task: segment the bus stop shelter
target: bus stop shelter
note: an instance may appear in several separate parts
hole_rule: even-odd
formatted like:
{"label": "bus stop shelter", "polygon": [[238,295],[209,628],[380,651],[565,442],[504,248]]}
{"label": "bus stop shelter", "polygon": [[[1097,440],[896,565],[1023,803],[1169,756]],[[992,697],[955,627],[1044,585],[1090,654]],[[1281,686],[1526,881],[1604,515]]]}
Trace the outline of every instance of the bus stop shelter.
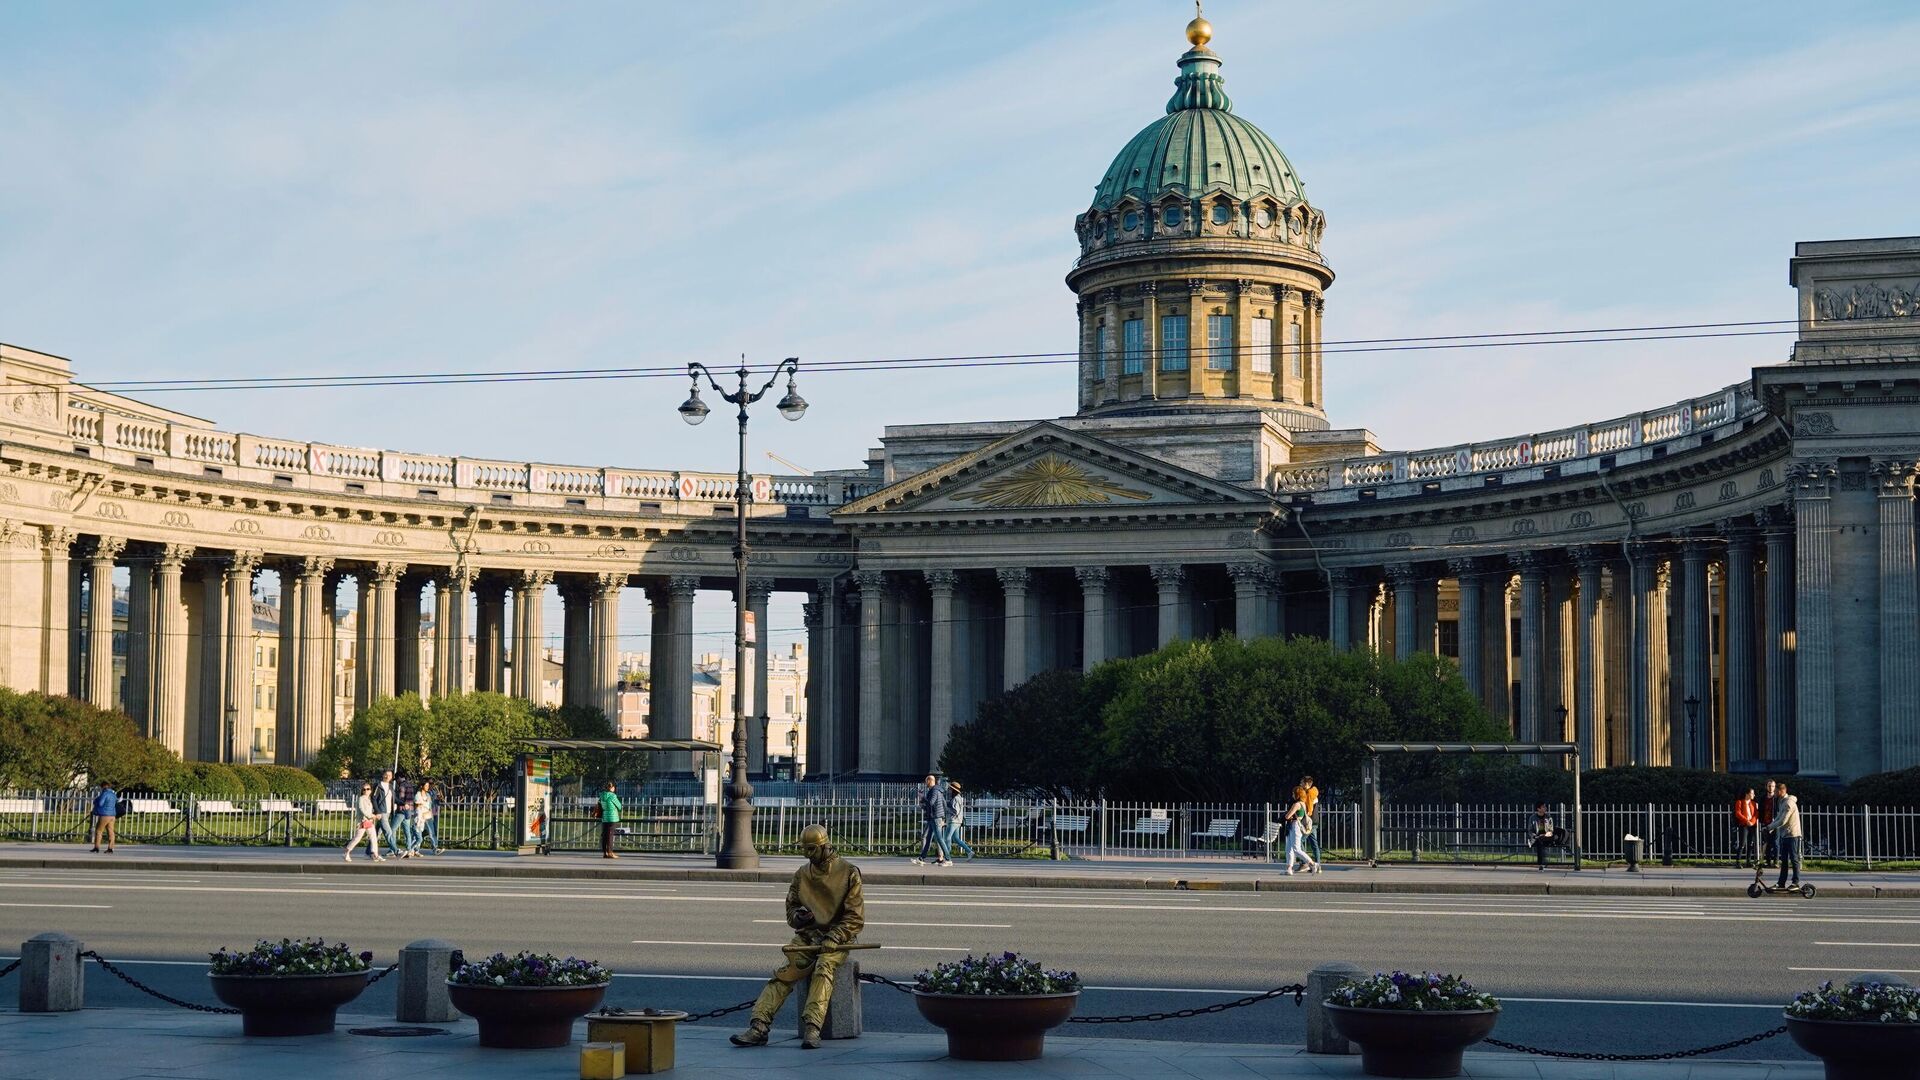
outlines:
{"label": "bus stop shelter", "polygon": [[527,750],[519,756],[515,769],[516,847],[520,854],[546,853],[551,847],[555,814],[551,756],[556,751],[584,753],[719,753],[723,748],[716,742],[687,739],[622,739],[528,738],[517,741]]}
{"label": "bus stop shelter", "polygon": [[1573,783],[1571,842],[1573,866],[1576,871],[1582,869],[1583,844],[1580,784],[1581,752],[1577,744],[1569,742],[1445,743],[1370,742],[1363,744],[1367,754],[1362,763],[1362,817],[1359,837],[1362,857],[1371,863],[1377,862],[1382,846],[1381,797],[1381,757],[1389,754],[1456,755],[1534,755],[1570,757]]}

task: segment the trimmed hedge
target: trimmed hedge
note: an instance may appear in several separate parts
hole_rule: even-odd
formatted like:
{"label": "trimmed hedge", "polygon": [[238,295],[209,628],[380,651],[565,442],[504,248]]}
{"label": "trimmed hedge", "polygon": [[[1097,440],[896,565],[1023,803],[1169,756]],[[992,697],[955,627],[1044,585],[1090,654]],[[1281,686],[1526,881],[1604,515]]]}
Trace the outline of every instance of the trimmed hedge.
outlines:
{"label": "trimmed hedge", "polygon": [[228,766],[241,782],[245,795],[251,798],[258,798],[272,795],[271,784],[259,766],[236,764]]}
{"label": "trimmed hedge", "polygon": [[234,769],[224,764],[211,762],[184,762],[175,768],[156,789],[168,795],[191,795],[204,798],[238,798],[247,795],[246,787]]}
{"label": "trimmed hedge", "polygon": [[305,770],[283,765],[258,765],[252,767],[264,777],[268,785],[270,796],[283,798],[314,799],[325,797],[326,785]]}

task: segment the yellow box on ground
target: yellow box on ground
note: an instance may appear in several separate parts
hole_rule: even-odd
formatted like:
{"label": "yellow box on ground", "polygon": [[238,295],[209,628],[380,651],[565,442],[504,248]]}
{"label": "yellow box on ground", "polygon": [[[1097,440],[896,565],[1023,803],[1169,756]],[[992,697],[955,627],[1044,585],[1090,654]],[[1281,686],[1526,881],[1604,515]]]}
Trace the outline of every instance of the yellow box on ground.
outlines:
{"label": "yellow box on ground", "polygon": [[625,1062],[625,1046],[619,1042],[589,1042],[582,1047],[580,1059],[580,1080],[620,1080],[626,1075]]}

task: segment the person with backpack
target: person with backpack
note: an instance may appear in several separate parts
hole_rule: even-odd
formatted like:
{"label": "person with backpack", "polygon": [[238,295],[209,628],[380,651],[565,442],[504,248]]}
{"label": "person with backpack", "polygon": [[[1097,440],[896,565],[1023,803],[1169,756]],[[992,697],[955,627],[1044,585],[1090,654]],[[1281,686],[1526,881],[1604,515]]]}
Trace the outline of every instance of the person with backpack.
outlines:
{"label": "person with backpack", "polygon": [[104,782],[92,805],[91,811],[94,818],[92,853],[101,853],[100,844],[103,834],[106,840],[106,853],[113,853],[116,836],[119,796],[111,782]]}

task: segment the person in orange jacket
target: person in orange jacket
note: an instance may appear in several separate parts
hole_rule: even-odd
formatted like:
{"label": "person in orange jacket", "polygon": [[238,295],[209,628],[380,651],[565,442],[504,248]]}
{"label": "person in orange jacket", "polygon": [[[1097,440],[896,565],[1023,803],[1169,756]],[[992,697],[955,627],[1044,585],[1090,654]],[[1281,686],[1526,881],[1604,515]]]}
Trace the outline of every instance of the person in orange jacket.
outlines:
{"label": "person in orange jacket", "polygon": [[1743,796],[1733,803],[1735,859],[1737,865],[1750,866],[1752,860],[1758,856],[1759,846],[1759,831],[1758,806],[1755,789],[1748,789]]}

